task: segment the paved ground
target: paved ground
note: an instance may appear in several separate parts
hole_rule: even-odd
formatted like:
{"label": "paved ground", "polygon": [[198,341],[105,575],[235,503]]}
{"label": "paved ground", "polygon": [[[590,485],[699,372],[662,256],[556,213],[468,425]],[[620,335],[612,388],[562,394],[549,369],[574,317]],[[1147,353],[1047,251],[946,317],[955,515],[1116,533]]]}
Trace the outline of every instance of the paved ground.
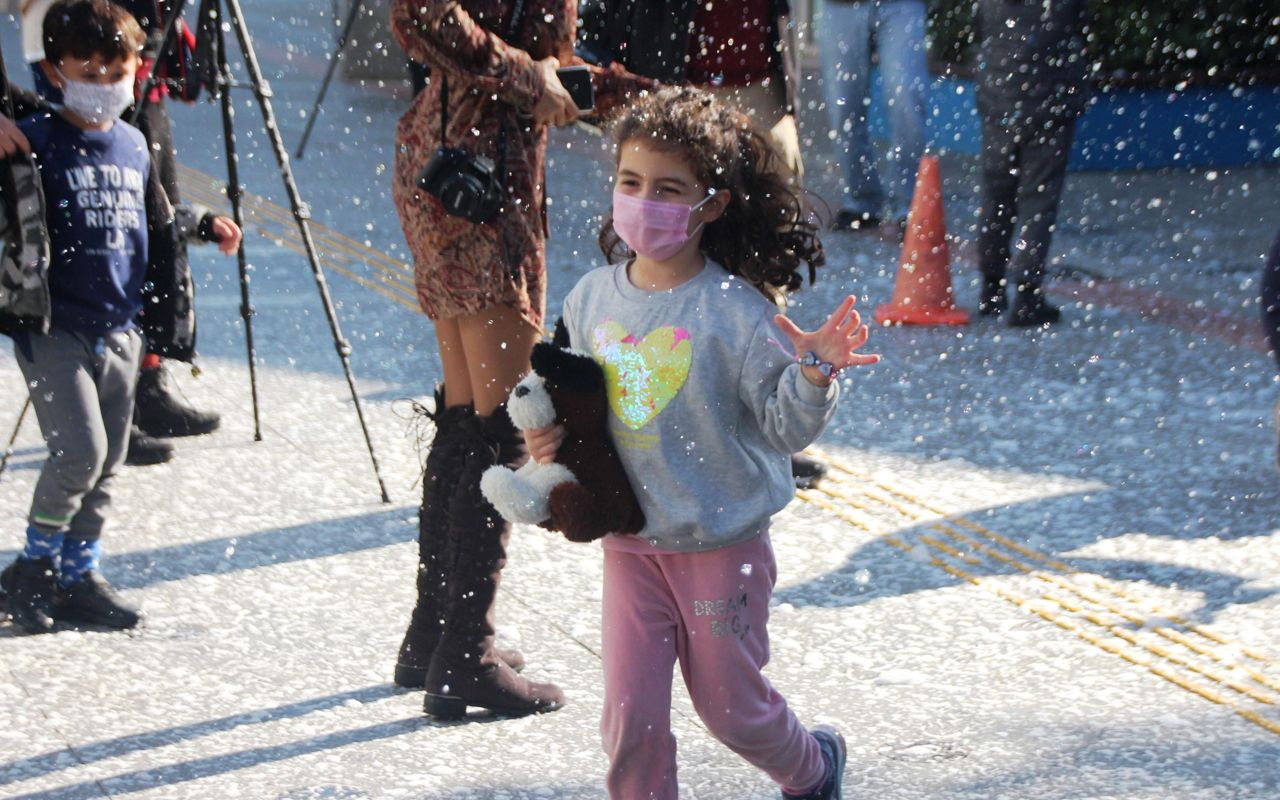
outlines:
{"label": "paved ground", "polygon": [[[819,447],[835,464],[833,478],[779,515],[774,540],[780,564],[769,675],[806,721],[838,725],[849,740],[848,796],[903,799],[1076,798],[1268,800],[1280,795],[1280,483],[1275,467],[1275,365],[1257,336],[1256,276],[1280,218],[1280,182],[1274,169],[1072,175],[1055,252],[1054,285],[1068,322],[1048,332],[1014,331],[984,320],[963,328],[877,330],[881,365],[849,376],[845,403]],[[277,209],[284,195],[247,94],[237,116],[247,188],[266,198],[249,226],[263,441],[254,442],[235,264],[205,250],[196,255],[204,375],[179,379],[192,401],[225,414],[221,431],[181,443],[173,463],[124,473],[104,569],[150,616],[134,634],[66,630],[34,638],[0,627],[0,795],[38,798],[600,798],[599,553],[530,529],[517,531],[500,607],[501,638],[527,652],[532,676],[561,682],[571,704],[548,717],[439,724],[420,714],[421,694],[392,688],[390,667],[411,600],[418,458],[407,398],[424,396],[438,375],[429,324],[412,307],[386,186],[392,125],[404,101],[393,87],[335,85],[297,178],[320,223],[321,247],[392,503],[382,505],[310,273]],[[552,309],[595,255],[592,217],[607,196],[607,158],[599,141],[575,132],[556,136],[549,180],[552,192]],[[287,141],[298,141],[329,32],[299,3],[274,0],[249,12]],[[684,796],[710,800],[775,797],[768,782],[707,736],[683,695],[676,701]],[[858,291],[868,309],[891,295],[896,249],[882,241],[830,235],[827,273],[793,310],[803,320],[821,316],[843,291]],[[175,112],[189,197],[216,200],[221,148],[216,110],[203,104]],[[28,422],[0,487],[0,560],[14,556],[44,445]],[[975,186],[971,162],[945,158],[954,277],[962,306],[977,299],[969,246]],[[11,353],[0,351],[0,433],[12,431],[23,390]],[[811,144],[811,188],[830,201],[836,192],[821,135]],[[6,52],[17,37],[0,21]]]}

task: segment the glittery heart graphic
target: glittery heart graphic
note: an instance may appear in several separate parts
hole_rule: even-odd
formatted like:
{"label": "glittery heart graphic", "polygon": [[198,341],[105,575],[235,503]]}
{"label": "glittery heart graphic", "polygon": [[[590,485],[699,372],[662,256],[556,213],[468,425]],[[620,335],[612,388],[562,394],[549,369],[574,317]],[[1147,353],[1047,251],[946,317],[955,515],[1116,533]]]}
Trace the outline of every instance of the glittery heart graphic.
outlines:
{"label": "glittery heart graphic", "polygon": [[692,357],[692,345],[687,331],[683,328],[665,327],[653,330],[641,340],[629,334],[623,326],[613,321],[605,321],[594,330],[595,350],[604,363],[608,398],[615,415],[633,430],[638,430],[660,413],[677,394],[688,376]]}

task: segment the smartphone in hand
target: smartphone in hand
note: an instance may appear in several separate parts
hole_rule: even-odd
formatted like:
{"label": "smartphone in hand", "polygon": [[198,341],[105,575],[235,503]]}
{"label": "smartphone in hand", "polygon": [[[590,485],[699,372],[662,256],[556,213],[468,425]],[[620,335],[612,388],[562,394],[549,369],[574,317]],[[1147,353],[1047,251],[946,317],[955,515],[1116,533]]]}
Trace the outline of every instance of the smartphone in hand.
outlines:
{"label": "smartphone in hand", "polygon": [[594,111],[594,89],[589,68],[586,64],[557,68],[556,73],[562,84],[571,96],[580,114]]}

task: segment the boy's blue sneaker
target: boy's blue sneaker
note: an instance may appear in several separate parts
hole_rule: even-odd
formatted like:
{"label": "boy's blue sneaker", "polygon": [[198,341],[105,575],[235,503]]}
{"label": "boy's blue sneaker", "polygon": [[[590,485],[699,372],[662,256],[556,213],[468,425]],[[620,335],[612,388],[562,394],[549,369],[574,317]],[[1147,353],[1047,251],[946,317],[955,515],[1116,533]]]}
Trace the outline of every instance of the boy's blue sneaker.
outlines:
{"label": "boy's blue sneaker", "polygon": [[840,733],[830,726],[818,725],[810,733],[819,743],[827,769],[826,777],[822,784],[811,792],[803,795],[795,795],[783,792],[782,797],[786,800],[841,800],[843,776],[847,754],[846,744]]}
{"label": "boy's blue sneaker", "polygon": [[82,578],[59,592],[53,615],[60,621],[90,624],[116,629],[128,629],[137,626],[141,619],[140,611],[124,602],[97,570],[89,570]]}
{"label": "boy's blue sneaker", "polygon": [[7,610],[15,625],[28,633],[47,633],[55,627],[53,611],[57,592],[57,576],[52,558],[45,557],[37,559],[18,559],[0,574],[0,581],[7,596]]}

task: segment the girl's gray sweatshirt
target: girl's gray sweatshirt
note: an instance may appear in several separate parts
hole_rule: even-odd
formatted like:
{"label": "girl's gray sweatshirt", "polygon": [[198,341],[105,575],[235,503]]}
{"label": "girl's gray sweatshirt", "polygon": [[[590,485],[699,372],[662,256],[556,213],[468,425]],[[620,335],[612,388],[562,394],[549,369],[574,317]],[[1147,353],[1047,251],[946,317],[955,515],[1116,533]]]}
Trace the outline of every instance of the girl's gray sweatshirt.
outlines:
{"label": "girl's gray sweatshirt", "polygon": [[604,366],[610,409],[609,428],[647,520],[638,542],[631,536],[607,536],[605,547],[644,549],[649,545],[669,551],[700,551],[731,545],[758,535],[795,494],[789,456],[815,440],[835,411],[839,390],[836,380],[823,389],[808,382],[795,362],[790,343],[773,322],[777,308],[750,284],[709,260],[698,275],[670,291],[645,291],[630,284],[626,263],[599,268],[584,276],[566,298],[563,316],[573,348],[591,353]]}

